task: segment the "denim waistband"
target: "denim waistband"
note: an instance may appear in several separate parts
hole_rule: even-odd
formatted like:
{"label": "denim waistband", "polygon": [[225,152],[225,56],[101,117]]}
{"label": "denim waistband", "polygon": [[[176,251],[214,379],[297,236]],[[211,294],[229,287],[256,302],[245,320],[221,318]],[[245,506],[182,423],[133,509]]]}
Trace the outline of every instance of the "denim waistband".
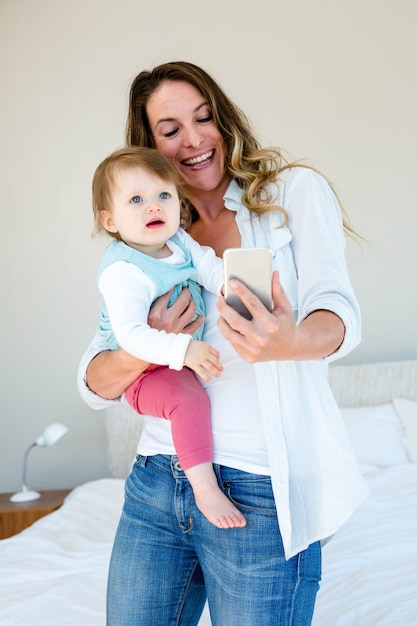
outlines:
{"label": "denim waistband", "polygon": [[[151,461],[165,470],[172,473],[175,478],[185,477],[185,474],[179,461],[177,455],[171,455],[157,454],[152,456],[138,455],[137,456],[136,462],[145,466],[148,460],[153,460]],[[249,473],[242,470],[214,463],[213,466],[215,472],[219,479],[228,481],[237,480],[270,481],[270,476],[261,474]]]}

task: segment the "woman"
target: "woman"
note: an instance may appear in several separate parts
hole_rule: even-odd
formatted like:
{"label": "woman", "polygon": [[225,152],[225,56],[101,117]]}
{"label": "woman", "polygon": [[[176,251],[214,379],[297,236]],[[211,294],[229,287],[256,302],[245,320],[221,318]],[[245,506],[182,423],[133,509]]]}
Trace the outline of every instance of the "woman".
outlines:
{"label": "woman", "polygon": [[[212,622],[216,626],[271,626],[276,624],[304,626],[311,622],[321,571],[320,541],[332,535],[364,499],[367,489],[358,471],[341,417],[327,383],[327,361],[346,355],[360,340],[360,315],[345,265],[343,223],[337,200],[324,178],[307,168],[286,165],[277,151],[260,149],[245,117],[207,73],[192,64],[177,61],[138,75],[131,86],[127,144],[155,147],[170,160],[179,173],[189,205],[189,232],[200,244],[212,246],[220,257],[228,247],[266,246],[273,250],[274,273],[272,286],[274,307],[271,313],[237,280],[231,286],[254,316],[250,321],[241,317],[222,300],[206,295],[206,325],[203,339],[220,350],[224,371],[220,379],[205,385],[211,404],[215,469],[221,487],[246,517],[247,527],[224,530],[209,528],[193,501],[189,486],[175,458],[168,423],[148,417],[138,449],[138,457],[126,484],[125,503],[113,550],[108,584],[108,625],[179,624],[186,626],[197,624],[207,594]],[[94,340],[79,367],[91,391],[80,381],[81,392],[90,405],[100,409],[121,393],[148,366]],[[150,323],[156,327],[181,332],[195,314],[186,292],[174,310],[166,310],[166,296],[155,305]]]}

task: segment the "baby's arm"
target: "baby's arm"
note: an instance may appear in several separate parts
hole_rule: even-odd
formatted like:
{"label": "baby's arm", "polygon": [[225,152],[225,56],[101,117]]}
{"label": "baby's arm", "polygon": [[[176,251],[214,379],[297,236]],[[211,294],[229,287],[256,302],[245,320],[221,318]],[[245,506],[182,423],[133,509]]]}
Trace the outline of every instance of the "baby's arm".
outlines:
{"label": "baby's arm", "polygon": [[151,328],[148,323],[148,313],[155,295],[155,286],[152,280],[141,270],[136,265],[121,261],[111,265],[104,270],[100,277],[99,288],[106,304],[111,327],[118,344],[131,355],[144,361],[168,366],[173,369],[179,370],[183,367],[186,350],[191,339],[190,335],[183,333],[178,334],[161,331]]}
{"label": "baby's arm", "polygon": [[[133,357],[121,348],[113,350],[104,338],[97,333],[82,357],[79,366],[77,381],[80,394],[83,400],[93,409],[102,409],[121,401],[121,397],[128,386],[142,374],[149,364]],[[168,332],[181,333],[192,335],[200,326],[203,321],[201,317],[195,319],[196,307],[189,290],[185,287],[171,306],[167,308],[171,292],[165,294],[157,299],[149,313],[148,319],[150,327]]]}
{"label": "baby's arm", "polygon": [[189,334],[181,333],[170,333],[151,328],[147,322],[148,312],[155,295],[155,287],[153,281],[141,270],[132,264],[124,262],[118,262],[108,267],[101,276],[99,283],[99,288],[105,300],[112,329],[115,336],[120,346],[130,354],[145,361],[161,365],[167,365],[171,368],[179,370],[185,365],[194,371],[209,383],[210,375],[218,377],[223,369],[219,359],[219,352],[205,342],[193,340]]}
{"label": "baby's arm", "polygon": [[197,282],[207,290],[216,295],[221,295],[224,281],[223,266],[223,260],[215,255],[214,250],[208,246],[202,246],[197,242],[187,233],[183,230],[179,228],[178,235],[191,254],[192,260],[197,272]]}

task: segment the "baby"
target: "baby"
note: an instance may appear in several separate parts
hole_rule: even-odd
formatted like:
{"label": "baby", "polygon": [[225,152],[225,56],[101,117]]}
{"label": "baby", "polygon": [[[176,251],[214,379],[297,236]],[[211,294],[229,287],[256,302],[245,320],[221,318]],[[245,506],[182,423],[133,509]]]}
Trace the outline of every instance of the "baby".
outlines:
{"label": "baby", "polygon": [[139,413],[171,420],[173,441],[179,461],[194,491],[197,506],[210,522],[220,528],[244,527],[246,519],[219,488],[212,464],[213,457],[209,399],[193,371],[204,380],[220,376],[222,369],[218,351],[201,340],[202,328],[198,329],[194,336],[157,331],[148,325],[149,310],[157,297],[172,290],[171,304],[184,286],[188,287],[196,304],[197,315],[205,315],[200,285],[218,295],[222,293],[223,279],[223,264],[211,248],[199,245],[180,226],[181,202],[176,173],[167,159],[155,149],[132,147],[115,151],[98,166],[93,179],[93,209],[97,233],[106,231],[114,238],[104,253],[98,272],[98,284],[103,300],[99,331],[114,349],[121,347],[132,355],[153,364],[126,390],[126,400]]}

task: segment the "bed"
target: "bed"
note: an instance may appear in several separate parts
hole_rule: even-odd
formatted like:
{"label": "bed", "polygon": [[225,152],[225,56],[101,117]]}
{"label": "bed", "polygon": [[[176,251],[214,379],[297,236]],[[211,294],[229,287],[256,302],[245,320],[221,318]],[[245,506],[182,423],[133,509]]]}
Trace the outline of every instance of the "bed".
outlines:
{"label": "bed", "polygon": [[[334,394],[343,412],[358,460],[371,489],[370,496],[344,526],[323,548],[323,577],[315,611],[314,626],[416,626],[417,619],[417,360],[359,365],[331,366],[329,375]],[[135,453],[136,442],[141,430],[141,420],[127,406],[110,409],[107,416],[111,478],[93,481],[77,487],[68,496],[60,509],[43,518],[16,536],[0,541],[0,626],[105,626],[105,593],[107,570],[112,543],[123,500],[123,483]],[[206,607],[199,625],[210,626],[209,611]]]}

